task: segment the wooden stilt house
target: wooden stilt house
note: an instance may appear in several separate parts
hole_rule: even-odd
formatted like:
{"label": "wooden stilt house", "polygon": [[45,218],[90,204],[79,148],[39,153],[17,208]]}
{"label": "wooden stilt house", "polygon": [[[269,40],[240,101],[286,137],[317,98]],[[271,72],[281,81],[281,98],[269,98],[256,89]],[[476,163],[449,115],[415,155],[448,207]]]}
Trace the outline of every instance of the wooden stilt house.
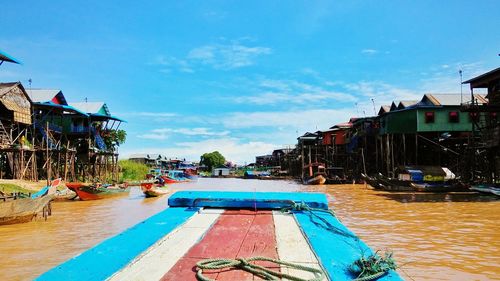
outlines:
{"label": "wooden stilt house", "polygon": [[106,103],[102,102],[85,102],[81,103],[71,103],[72,106],[87,114],[89,118],[83,118],[80,116],[72,116],[70,124],[71,131],[80,141],[77,147],[77,169],[84,180],[105,181],[118,181],[118,156],[117,145],[110,141],[110,135],[118,129],[124,120],[114,116],[112,116]]}
{"label": "wooden stilt house", "polygon": [[479,122],[473,122],[473,133],[477,136],[471,144],[470,154],[472,154],[470,158],[471,161],[469,166],[473,167],[470,171],[472,180],[476,182],[494,184],[500,184],[500,87],[500,67],[471,79],[462,83],[470,85],[471,94],[472,98],[477,96],[474,92],[475,89],[487,89],[487,103],[482,103],[482,100],[475,98],[463,106],[462,110],[476,117],[475,120]]}
{"label": "wooden stilt house", "polygon": [[[389,112],[381,114],[378,118],[380,126],[376,144],[378,149],[377,162],[382,164],[379,171],[390,176],[394,176],[394,172],[399,166],[412,165],[436,165],[448,167],[453,171],[459,170],[464,166],[462,154],[464,152],[472,131],[474,117],[460,111],[461,102],[466,102],[468,98],[457,94],[426,94],[417,104],[399,108],[394,108]],[[475,95],[475,99],[482,104],[486,103],[485,97],[481,95]]]}
{"label": "wooden stilt house", "polygon": [[38,172],[40,177],[48,179],[57,178],[62,178],[66,181],[73,181],[77,179],[77,175],[75,171],[76,153],[76,142],[64,128],[70,115],[80,116],[88,119],[88,115],[71,106],[69,106],[64,95],[61,90],[43,89],[32,89],[27,92],[33,101],[34,135],[34,139],[36,144],[38,164]]}
{"label": "wooden stilt house", "polygon": [[32,132],[31,101],[24,88],[20,82],[14,82],[12,83],[0,83],[0,177],[14,178],[19,179],[37,179],[36,158],[35,151],[33,145]]}

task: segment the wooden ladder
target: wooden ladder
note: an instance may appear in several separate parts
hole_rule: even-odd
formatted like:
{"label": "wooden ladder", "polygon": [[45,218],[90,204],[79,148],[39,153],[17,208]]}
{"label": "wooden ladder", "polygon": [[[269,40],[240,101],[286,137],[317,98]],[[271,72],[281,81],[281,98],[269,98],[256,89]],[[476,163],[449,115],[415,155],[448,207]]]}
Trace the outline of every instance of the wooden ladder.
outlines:
{"label": "wooden ladder", "polygon": [[1,146],[5,145],[9,145],[12,143],[12,139],[10,135],[7,130],[3,124],[1,120],[0,121],[0,144]]}

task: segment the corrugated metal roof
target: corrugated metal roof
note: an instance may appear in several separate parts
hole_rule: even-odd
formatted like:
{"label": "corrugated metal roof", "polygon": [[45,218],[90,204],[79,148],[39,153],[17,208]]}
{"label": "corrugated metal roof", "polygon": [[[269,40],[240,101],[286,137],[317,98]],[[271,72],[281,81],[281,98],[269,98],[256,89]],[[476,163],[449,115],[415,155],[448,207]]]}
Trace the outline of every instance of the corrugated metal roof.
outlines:
{"label": "corrugated metal roof", "polygon": [[81,102],[77,103],[71,103],[70,105],[81,110],[82,111],[88,113],[99,113],[102,109],[107,113],[105,114],[110,115],[109,111],[106,104],[103,102]]}
{"label": "corrugated metal roof", "polygon": [[[462,103],[467,103],[471,101],[470,95],[466,94],[460,95],[462,94],[426,94],[422,99],[419,104],[425,105],[446,106],[458,106]],[[474,96],[480,104],[487,102],[484,95],[476,94]]]}
{"label": "corrugated metal roof", "polygon": [[400,101],[398,105],[398,108],[401,109],[411,106],[412,106],[418,103],[420,101],[416,100],[407,100],[403,101]]}
{"label": "corrugated metal roof", "polygon": [[50,101],[61,92],[61,90],[55,89],[29,89],[31,90],[27,90],[27,92],[33,102],[48,102]]}
{"label": "corrugated metal roof", "polygon": [[[473,78],[463,82],[462,84],[467,84],[471,83],[473,84],[481,80],[485,80],[496,79],[496,78],[500,73],[500,67],[490,71]],[[486,84],[482,85],[475,85],[478,87],[482,86],[485,87],[488,85]]]}

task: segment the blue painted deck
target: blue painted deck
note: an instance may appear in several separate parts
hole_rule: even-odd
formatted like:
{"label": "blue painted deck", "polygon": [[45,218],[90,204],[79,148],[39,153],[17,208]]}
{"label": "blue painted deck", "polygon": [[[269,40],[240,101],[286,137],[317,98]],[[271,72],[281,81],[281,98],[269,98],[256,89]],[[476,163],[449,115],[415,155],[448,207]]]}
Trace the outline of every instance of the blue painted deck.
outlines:
{"label": "blue painted deck", "polygon": [[[315,214],[326,220],[335,229],[340,231],[340,233],[336,233],[326,229],[327,225],[319,219],[305,212],[293,212],[302,230],[323,267],[325,269],[331,280],[352,280],[357,277],[352,275],[348,270],[349,265],[353,264],[357,260],[363,255],[370,256],[373,252],[370,248],[336,218],[330,214],[316,211]],[[380,281],[394,281],[403,279],[394,271],[390,271],[388,274],[378,279]]]}
{"label": "blue painted deck", "polygon": [[173,194],[168,200],[168,205],[172,207],[190,207],[194,206],[199,207],[230,208],[246,208],[269,209],[280,209],[285,207],[289,207],[292,201],[298,203],[303,202],[312,208],[328,209],[328,202],[325,194],[319,193],[300,193],[278,192],[231,192],[209,191],[180,191]]}
{"label": "blue painted deck", "polygon": [[48,280],[52,281],[67,280],[105,280],[126,265],[137,256],[154,244],[161,238],[183,223],[199,210],[196,208],[167,208],[167,209],[113,237],[102,242],[96,246],[52,269],[42,275],[34,280]]}

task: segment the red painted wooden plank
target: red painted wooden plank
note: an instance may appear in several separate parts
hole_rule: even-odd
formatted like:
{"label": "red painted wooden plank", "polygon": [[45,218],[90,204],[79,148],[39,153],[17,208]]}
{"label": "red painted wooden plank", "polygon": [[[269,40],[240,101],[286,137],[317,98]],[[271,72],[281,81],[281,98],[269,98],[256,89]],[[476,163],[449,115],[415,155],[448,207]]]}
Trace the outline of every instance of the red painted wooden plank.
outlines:
{"label": "red painted wooden plank", "polygon": [[[272,212],[268,211],[234,210],[228,210],[223,213],[212,227],[206,234],[203,239],[191,248],[185,256],[178,261],[170,271],[163,276],[162,280],[196,280],[195,275],[195,265],[199,260],[209,258],[228,258],[262,256],[277,258],[276,244]],[[210,278],[221,281],[228,280],[254,280],[254,278],[252,274],[239,270],[226,270],[219,272],[208,272],[206,275]],[[279,266],[272,264],[268,264],[264,262],[259,264],[267,266],[272,266],[275,270],[279,270]]]}

